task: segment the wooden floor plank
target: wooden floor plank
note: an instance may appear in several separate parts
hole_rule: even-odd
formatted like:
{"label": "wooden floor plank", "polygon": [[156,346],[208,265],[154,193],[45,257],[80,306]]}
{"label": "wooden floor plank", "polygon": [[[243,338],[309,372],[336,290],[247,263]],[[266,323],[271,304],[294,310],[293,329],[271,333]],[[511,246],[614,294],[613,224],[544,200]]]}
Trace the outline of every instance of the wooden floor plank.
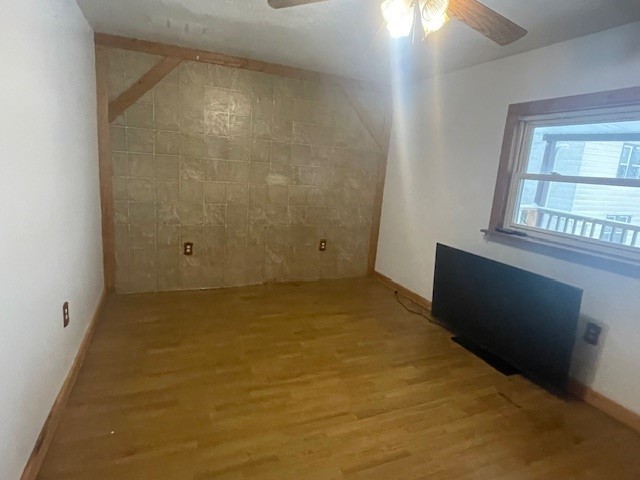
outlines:
{"label": "wooden floor plank", "polygon": [[392,292],[369,278],[203,291],[109,296],[105,311],[38,478],[43,480],[110,479],[264,479],[427,479],[431,480],[640,479],[640,435],[582,402],[559,399],[519,376],[505,377],[451,341],[447,332],[400,307]]}

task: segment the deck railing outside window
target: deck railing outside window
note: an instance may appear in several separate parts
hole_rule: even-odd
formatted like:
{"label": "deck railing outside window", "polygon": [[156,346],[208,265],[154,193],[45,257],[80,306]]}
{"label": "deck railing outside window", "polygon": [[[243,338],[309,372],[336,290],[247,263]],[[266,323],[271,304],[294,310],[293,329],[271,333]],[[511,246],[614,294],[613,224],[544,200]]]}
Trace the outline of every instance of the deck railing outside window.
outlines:
{"label": "deck railing outside window", "polygon": [[640,248],[640,225],[634,225],[623,222],[579,215],[569,212],[533,205],[521,206],[518,218],[518,223],[528,226],[550,231],[622,245]]}

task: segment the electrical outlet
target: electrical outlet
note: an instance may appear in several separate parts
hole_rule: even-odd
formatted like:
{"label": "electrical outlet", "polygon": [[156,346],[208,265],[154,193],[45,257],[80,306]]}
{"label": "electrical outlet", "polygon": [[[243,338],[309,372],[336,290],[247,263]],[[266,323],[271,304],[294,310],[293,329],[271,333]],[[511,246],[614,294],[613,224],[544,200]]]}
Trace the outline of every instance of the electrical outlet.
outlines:
{"label": "electrical outlet", "polygon": [[602,331],[602,327],[592,322],[588,322],[586,325],[585,331],[583,336],[583,340],[588,344],[593,345],[597,345]]}
{"label": "electrical outlet", "polygon": [[68,325],[70,320],[69,310],[69,306],[68,302],[64,302],[63,307],[63,326],[65,329]]}
{"label": "electrical outlet", "polygon": [[319,251],[325,251],[327,247],[327,240],[325,239],[321,239],[319,243]]}
{"label": "electrical outlet", "polygon": [[193,243],[191,242],[185,242],[184,245],[184,255],[185,255],[189,256],[193,254]]}

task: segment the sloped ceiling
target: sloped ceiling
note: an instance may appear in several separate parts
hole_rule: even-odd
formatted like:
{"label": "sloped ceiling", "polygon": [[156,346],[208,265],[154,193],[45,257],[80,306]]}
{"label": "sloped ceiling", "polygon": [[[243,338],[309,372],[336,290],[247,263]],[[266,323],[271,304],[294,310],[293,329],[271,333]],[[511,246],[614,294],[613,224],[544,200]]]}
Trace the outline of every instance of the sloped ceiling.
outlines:
{"label": "sloped ceiling", "polygon": [[[198,48],[364,79],[387,81],[390,71],[391,55],[399,50],[410,51],[405,42],[391,40],[383,29],[378,0],[330,0],[325,2],[278,10],[271,9],[265,0],[76,0],[95,31]],[[430,67],[422,69],[425,75],[458,69],[640,20],[640,3],[636,0],[481,0],[487,5],[527,29],[530,34],[512,45],[500,47],[454,19],[443,29],[430,37],[426,43],[410,49],[411,55]]]}

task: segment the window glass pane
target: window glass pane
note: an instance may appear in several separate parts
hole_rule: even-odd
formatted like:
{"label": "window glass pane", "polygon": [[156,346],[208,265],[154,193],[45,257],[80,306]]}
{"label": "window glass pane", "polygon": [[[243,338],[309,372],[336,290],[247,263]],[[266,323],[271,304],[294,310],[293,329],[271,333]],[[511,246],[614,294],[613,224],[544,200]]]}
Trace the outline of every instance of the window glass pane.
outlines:
{"label": "window glass pane", "polygon": [[640,178],[640,146],[634,147],[633,148],[631,155],[629,159],[629,165],[626,178],[636,179]]}
{"label": "window glass pane", "polygon": [[617,177],[618,178],[627,178],[628,166],[628,165],[621,164],[618,168]]}
{"label": "window glass pane", "polygon": [[575,236],[589,238],[608,243],[620,244],[640,248],[640,188],[555,182],[545,182],[534,180],[522,180],[519,186],[518,195],[514,211],[513,223],[551,232],[558,232]]}
{"label": "window glass pane", "polygon": [[[579,125],[559,125],[534,127],[532,135],[532,140],[526,165],[526,173],[546,173],[555,172],[563,175],[610,178],[632,178],[628,170],[636,157],[640,159],[640,121],[627,121],[621,122],[596,123]],[[639,173],[640,165],[633,171]]]}

